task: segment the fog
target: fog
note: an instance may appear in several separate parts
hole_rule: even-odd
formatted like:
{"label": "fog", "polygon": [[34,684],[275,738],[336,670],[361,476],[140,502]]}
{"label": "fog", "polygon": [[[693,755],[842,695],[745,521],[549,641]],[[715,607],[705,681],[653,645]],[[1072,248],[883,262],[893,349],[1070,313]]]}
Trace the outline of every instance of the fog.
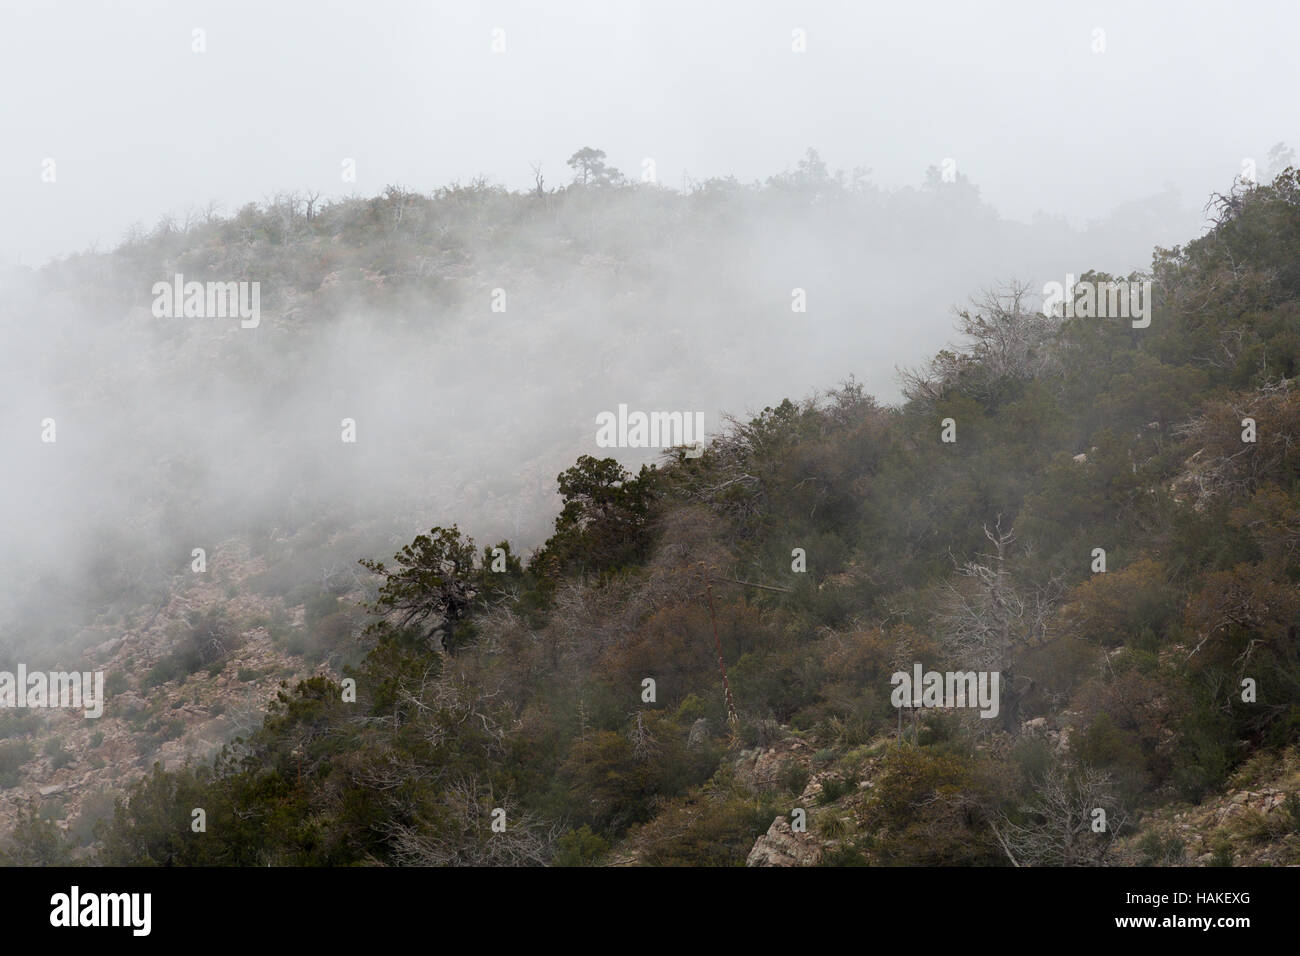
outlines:
{"label": "fog", "polygon": [[[869,166],[876,181],[892,187],[917,183],[926,168],[951,157],[1005,216],[1027,222],[1039,210],[1083,223],[1171,186],[1195,205],[1280,141],[1298,140],[1294,111],[1279,108],[1298,76],[1290,45],[1300,26],[1300,10],[1277,2],[1242,10],[1228,2],[930,4],[609,2],[519,3],[283,3],[231,2],[82,4],[13,0],[0,11],[3,147],[0,151],[0,261],[33,265],[92,244],[110,249],[130,226],[215,201],[231,210],[278,189],[317,188],[329,195],[373,195],[391,182],[422,191],[479,175],[517,189],[532,185],[529,162],[541,162],[553,184],[563,179],[565,159],[583,144],[605,149],[614,165],[633,173],[653,157],[662,184],[729,174],[745,181],[768,176],[814,145],[832,167]],[[340,183],[340,163],[356,159],[356,184]],[[806,30],[807,53],[791,53],[794,29]],[[41,181],[45,159],[56,160],[57,182]],[[492,53],[493,29],[503,30],[504,53]],[[204,53],[193,52],[195,29],[204,30]],[[1104,52],[1094,52],[1094,30],[1103,30]]]}
{"label": "fog", "polygon": [[[192,550],[244,539],[287,575],[328,587],[362,556],[381,557],[429,525],[457,523],[483,546],[507,537],[525,552],[543,541],[556,512],[555,475],[581,454],[613,454],[632,468],[658,452],[596,447],[595,416],[619,407],[704,413],[706,428],[854,377],[882,401],[898,401],[897,368],[919,363],[951,339],[952,309],[983,289],[1016,279],[1036,286],[1095,268],[1122,275],[1149,267],[1152,250],[1197,237],[1206,200],[1254,166],[1262,179],[1286,156],[1269,148],[1298,139],[1294,114],[1278,108],[1296,84],[1289,43],[1300,15],[1288,7],[1245,18],[1228,5],[1098,4],[1066,13],[1013,2],[977,13],[955,3],[896,10],[844,4],[334,4],[8,5],[0,17],[4,147],[0,154],[0,441],[3,445],[0,642],[17,649],[73,641],[78,626],[155,601],[189,573]],[[187,280],[260,283],[261,322],[154,315],[154,285],[182,273]],[[583,146],[602,149],[629,185],[572,190],[567,158]],[[793,30],[806,30],[806,52],[792,51]],[[355,421],[356,442],[342,441],[343,419]]]}

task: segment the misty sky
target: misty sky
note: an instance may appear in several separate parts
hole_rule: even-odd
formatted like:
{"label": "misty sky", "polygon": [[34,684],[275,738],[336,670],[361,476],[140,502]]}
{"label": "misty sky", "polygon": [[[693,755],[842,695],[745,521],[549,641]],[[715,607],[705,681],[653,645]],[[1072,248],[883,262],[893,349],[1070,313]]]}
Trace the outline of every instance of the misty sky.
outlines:
{"label": "misty sky", "polygon": [[[1293,43],[1300,32],[1300,5],[1187,2],[927,4],[634,2],[336,2],[88,3],[6,0],[0,12],[0,263],[30,265],[92,245],[113,248],[129,226],[217,201],[226,214],[281,189],[320,189],[326,196],[375,195],[391,182],[422,191],[479,174],[516,189],[531,185],[530,162],[542,162],[549,185],[568,181],[564,160],[583,144],[604,148],[612,164],[635,177],[650,156],[663,184],[730,174],[748,182],[791,167],[810,145],[834,168],[869,167],[873,181],[886,187],[918,184],[926,168],[950,157],[1005,217],[1027,220],[1039,209],[1081,222],[1105,216],[1119,203],[1175,187],[1186,204],[1198,208],[1254,158],[1263,174],[1270,145],[1300,141],[1300,118],[1286,106],[1298,85]],[[339,164],[349,156],[357,161],[356,183],[342,183]],[[791,53],[793,29],[807,30],[807,53]],[[191,52],[193,29],[206,30],[206,53]],[[55,159],[57,182],[41,182],[42,161]],[[505,30],[505,54],[492,53],[493,28]],[[1105,53],[1093,53],[1096,28],[1104,29]]]}

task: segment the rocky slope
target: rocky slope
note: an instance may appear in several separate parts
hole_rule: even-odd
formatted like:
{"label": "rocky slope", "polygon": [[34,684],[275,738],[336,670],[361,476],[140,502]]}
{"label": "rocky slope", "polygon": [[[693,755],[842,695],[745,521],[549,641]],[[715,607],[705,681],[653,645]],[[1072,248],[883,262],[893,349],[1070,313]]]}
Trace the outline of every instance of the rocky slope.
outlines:
{"label": "rocky slope", "polygon": [[[287,606],[284,598],[263,596],[251,584],[268,569],[266,557],[254,557],[240,541],[227,541],[208,558],[218,571],[178,576],[160,604],[138,608],[124,624],[103,620],[85,629],[77,638],[85,647],[76,660],[60,660],[55,668],[105,672],[106,701],[100,718],[86,718],[81,711],[14,711],[4,715],[2,749],[15,765],[0,783],[0,832],[8,833],[26,808],[31,807],[66,831],[82,855],[93,841],[93,825],[112,811],[114,799],[158,762],[168,769],[188,761],[207,762],[232,738],[247,734],[261,724],[267,702],[285,680],[292,684],[315,673],[335,674],[338,652],[313,664],[324,651],[306,645],[306,608]],[[190,673],[162,680],[167,671],[158,667],[173,657],[197,627],[217,619],[227,628],[227,651]],[[358,592],[343,597],[341,607],[360,596]]]}

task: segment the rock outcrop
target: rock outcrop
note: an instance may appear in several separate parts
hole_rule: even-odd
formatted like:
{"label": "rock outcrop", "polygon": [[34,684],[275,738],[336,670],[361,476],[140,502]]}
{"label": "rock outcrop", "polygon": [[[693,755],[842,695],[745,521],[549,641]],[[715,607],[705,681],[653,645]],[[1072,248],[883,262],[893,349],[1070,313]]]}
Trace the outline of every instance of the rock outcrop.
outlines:
{"label": "rock outcrop", "polygon": [[747,858],[746,865],[752,867],[777,866],[784,867],[817,865],[821,859],[823,850],[819,841],[807,832],[794,833],[786,816],[779,816],[774,821],[765,835],[759,837]]}

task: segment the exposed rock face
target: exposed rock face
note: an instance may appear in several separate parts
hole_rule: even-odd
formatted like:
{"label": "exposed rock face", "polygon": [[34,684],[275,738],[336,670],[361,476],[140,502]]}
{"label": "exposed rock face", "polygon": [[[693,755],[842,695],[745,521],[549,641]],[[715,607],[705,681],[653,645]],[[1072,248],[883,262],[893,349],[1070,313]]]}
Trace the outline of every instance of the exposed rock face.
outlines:
{"label": "exposed rock face", "polygon": [[1169,840],[1176,839],[1182,847],[1179,858],[1168,858],[1155,861],[1158,865],[1216,865],[1215,847],[1231,847],[1231,864],[1237,866],[1295,866],[1296,858],[1295,837],[1290,835],[1295,825],[1287,804],[1288,797],[1297,791],[1295,777],[1274,781],[1277,785],[1258,785],[1253,789],[1232,789],[1209,798],[1199,805],[1182,809],[1164,808],[1149,815],[1139,833],[1127,839],[1123,848],[1123,862],[1127,865],[1150,865],[1149,852],[1143,853],[1143,841],[1155,836]]}
{"label": "exposed rock face", "polygon": [[801,741],[794,738],[786,738],[769,747],[742,751],[734,764],[738,778],[749,787],[756,790],[768,789],[777,786],[782,771],[793,762],[806,766],[812,753],[809,747]]}
{"label": "exposed rock face", "polygon": [[1219,810],[1217,822],[1221,822],[1234,815],[1251,809],[1266,815],[1284,804],[1287,794],[1279,789],[1269,787],[1258,791],[1250,790],[1228,791],[1229,802]]}
{"label": "exposed rock face", "polygon": [[785,867],[818,865],[822,856],[822,848],[817,839],[807,832],[794,833],[786,816],[779,816],[774,821],[765,835],[759,837],[747,858],[746,865],[751,867],[776,866]]}

